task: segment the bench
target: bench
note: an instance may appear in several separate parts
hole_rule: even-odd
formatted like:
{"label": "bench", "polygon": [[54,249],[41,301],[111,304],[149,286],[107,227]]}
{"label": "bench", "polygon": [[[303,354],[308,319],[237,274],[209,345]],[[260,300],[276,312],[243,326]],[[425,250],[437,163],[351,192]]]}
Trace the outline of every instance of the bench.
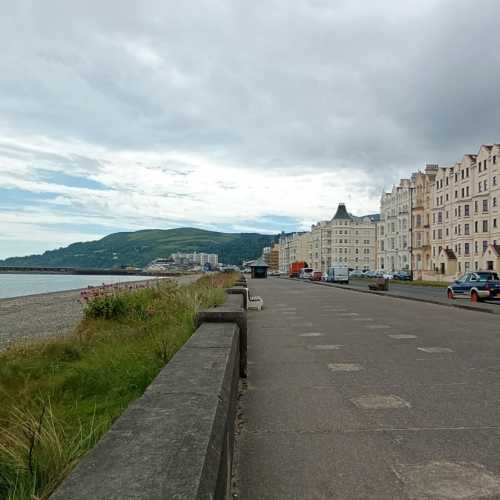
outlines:
{"label": "bench", "polygon": [[370,283],[368,286],[370,290],[375,291],[388,291],[389,289],[389,280],[385,278],[381,277],[380,277],[376,279],[374,283]]}

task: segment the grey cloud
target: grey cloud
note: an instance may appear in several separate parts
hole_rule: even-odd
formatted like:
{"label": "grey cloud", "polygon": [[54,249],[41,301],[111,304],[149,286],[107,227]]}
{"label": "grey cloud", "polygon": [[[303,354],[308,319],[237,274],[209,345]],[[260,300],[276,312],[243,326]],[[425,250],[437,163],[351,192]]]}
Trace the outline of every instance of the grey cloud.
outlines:
{"label": "grey cloud", "polygon": [[399,173],[423,166],[425,162],[452,162],[468,151],[476,151],[481,142],[498,141],[500,69],[500,32],[497,28],[500,5],[496,0],[446,0],[403,2],[392,0],[369,2],[362,0],[340,1],[274,0],[267,2],[226,1],[214,2],[135,1],[37,2],[21,0],[8,6],[9,15],[0,19],[0,40],[6,49],[0,61],[0,125],[21,135],[44,135],[62,140],[75,137],[112,150],[177,151],[203,154],[232,165],[293,172],[332,170],[343,168],[372,172],[375,192],[394,181]]}

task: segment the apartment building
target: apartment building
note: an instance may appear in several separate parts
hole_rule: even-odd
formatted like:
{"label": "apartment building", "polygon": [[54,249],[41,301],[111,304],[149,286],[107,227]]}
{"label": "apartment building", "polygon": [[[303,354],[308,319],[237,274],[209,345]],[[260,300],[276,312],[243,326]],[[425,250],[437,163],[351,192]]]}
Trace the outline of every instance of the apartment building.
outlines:
{"label": "apartment building", "polygon": [[262,259],[268,266],[269,271],[279,271],[279,244],[275,243],[272,247],[264,247],[262,253]]}
{"label": "apartment building", "polygon": [[279,242],[279,264],[280,272],[284,273],[288,272],[288,267],[292,262],[299,261],[304,261],[309,264],[311,261],[311,232],[297,232],[299,233],[284,234],[280,235]]}
{"label": "apartment building", "polygon": [[392,191],[383,194],[381,200],[380,221],[377,225],[378,263],[379,269],[391,272],[403,270],[411,270],[419,275],[431,266],[430,232],[430,212],[432,205],[432,191],[436,174],[439,168],[437,165],[427,165],[424,172],[419,171],[412,174],[411,179],[401,179],[399,185],[393,187]]}
{"label": "apartment building", "polygon": [[435,274],[454,276],[470,270],[486,269],[500,271],[500,186],[500,144],[482,145],[477,154],[466,154],[460,161],[449,167],[439,168],[433,185],[431,217],[431,271]]}
{"label": "apartment building", "polygon": [[400,184],[393,187],[392,191],[384,193],[381,198],[380,221],[377,227],[378,237],[378,253],[379,269],[392,272],[410,268],[410,248],[409,243],[411,238],[410,225],[411,216],[410,210],[414,185],[412,179],[401,179]]}
{"label": "apartment building", "polygon": [[175,261],[176,264],[196,264],[202,266],[209,263],[212,267],[216,267],[218,264],[218,255],[198,252],[188,253],[179,252],[171,254],[171,259]]}
{"label": "apartment building", "polygon": [[378,215],[359,217],[351,215],[347,210],[345,204],[341,203],[338,207],[336,213],[330,221],[321,221],[311,227],[311,268],[325,272],[332,265],[338,263],[346,264],[350,268],[363,270],[376,268],[376,227]]}
{"label": "apartment building", "polygon": [[420,171],[412,175],[413,188],[412,205],[412,213],[413,219],[411,227],[411,268],[415,279],[423,279],[425,272],[431,269],[431,230],[430,225],[433,194],[433,189],[439,166],[435,164],[427,164],[424,173]]}

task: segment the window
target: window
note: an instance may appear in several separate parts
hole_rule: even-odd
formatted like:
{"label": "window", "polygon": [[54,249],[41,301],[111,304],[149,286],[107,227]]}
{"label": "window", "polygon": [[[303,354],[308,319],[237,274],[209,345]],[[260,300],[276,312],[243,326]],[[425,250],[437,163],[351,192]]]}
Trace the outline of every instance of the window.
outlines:
{"label": "window", "polygon": [[469,243],[465,243],[464,246],[464,253],[465,255],[469,255],[470,251],[470,247]]}
{"label": "window", "polygon": [[469,194],[469,186],[467,186],[466,189],[466,195],[468,198]]}
{"label": "window", "polygon": [[488,210],[488,200],[486,199],[484,200],[483,201],[483,209],[482,207],[483,212],[487,212]]}
{"label": "window", "polygon": [[470,228],[469,224],[465,224],[464,227],[464,233],[465,235],[469,235],[470,233]]}
{"label": "window", "polygon": [[469,169],[467,166],[466,171],[466,176],[468,179],[469,175]]}
{"label": "window", "polygon": [[463,169],[461,172],[461,177],[463,181],[465,173],[465,172]]}
{"label": "window", "polygon": [[[475,252],[477,255],[478,251],[478,243],[479,242],[475,241]],[[476,267],[477,269],[477,264]]]}
{"label": "window", "polygon": [[497,220],[495,217],[493,220],[493,227],[496,228],[497,228]]}
{"label": "window", "polygon": [[461,217],[461,206],[458,206],[458,216]]}
{"label": "window", "polygon": [[478,210],[478,201],[475,201],[475,206],[474,204],[475,208],[475,211],[477,214]]}
{"label": "window", "polygon": [[438,239],[442,239],[442,229],[438,229]]}
{"label": "window", "polygon": [[482,228],[483,232],[487,232],[488,230],[488,222],[487,220],[483,220],[482,223]]}
{"label": "window", "polygon": [[449,195],[447,192],[446,196],[446,200],[448,203],[449,199]]}
{"label": "window", "polygon": [[493,176],[492,179],[492,185],[495,186],[496,184],[496,176]]}
{"label": "window", "polygon": [[483,246],[482,244],[483,248],[483,252],[485,252],[488,246],[488,241],[485,240],[482,242]]}
{"label": "window", "polygon": [[495,196],[492,201],[492,206],[495,207],[497,206],[497,200]]}
{"label": "window", "polygon": [[487,189],[487,181],[485,180],[483,182],[483,186],[485,192]]}
{"label": "window", "polygon": [[478,191],[481,192],[482,192],[482,184],[480,181],[478,184]]}
{"label": "window", "polygon": [[461,190],[461,195],[463,199],[465,196],[465,190],[463,187]]}
{"label": "window", "polygon": [[447,187],[449,184],[449,180],[447,176],[445,183]]}
{"label": "window", "polygon": [[442,223],[442,212],[438,212],[438,223]]}
{"label": "window", "polygon": [[467,217],[469,216],[469,205],[467,204],[465,205],[464,206],[464,216]]}
{"label": "window", "polygon": [[493,158],[493,164],[496,164],[496,156],[493,156],[492,160]]}
{"label": "window", "polygon": [[455,190],[455,198],[458,198],[458,192],[459,191]]}
{"label": "window", "polygon": [[475,231],[477,234],[478,230],[478,221],[475,221]]}

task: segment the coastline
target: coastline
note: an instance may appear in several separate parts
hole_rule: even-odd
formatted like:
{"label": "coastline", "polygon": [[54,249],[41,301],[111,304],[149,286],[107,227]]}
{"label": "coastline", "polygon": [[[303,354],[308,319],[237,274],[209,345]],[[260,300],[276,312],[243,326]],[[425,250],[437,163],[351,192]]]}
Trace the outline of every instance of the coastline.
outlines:
{"label": "coastline", "polygon": [[[80,288],[71,290],[50,292],[0,299],[0,351],[6,349],[12,344],[32,339],[41,339],[56,336],[68,335],[72,332],[83,317],[84,305],[80,299],[80,292],[86,288]],[[173,280],[181,284],[188,284],[198,279],[200,275],[181,276]],[[142,282],[157,281],[153,279],[146,279]],[[160,278],[164,280],[173,278]]]}

